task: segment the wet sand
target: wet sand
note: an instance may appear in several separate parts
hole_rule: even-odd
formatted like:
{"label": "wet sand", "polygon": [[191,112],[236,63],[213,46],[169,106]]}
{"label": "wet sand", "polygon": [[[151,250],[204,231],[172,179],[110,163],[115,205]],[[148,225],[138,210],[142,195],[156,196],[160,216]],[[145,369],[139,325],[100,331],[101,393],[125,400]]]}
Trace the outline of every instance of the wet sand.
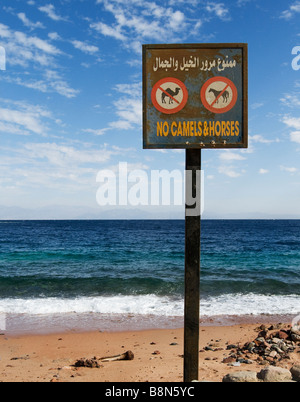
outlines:
{"label": "wet sand", "polygon": [[[68,332],[43,335],[29,335],[15,336],[4,334],[0,335],[0,381],[5,382],[183,382],[183,329],[156,329],[152,330],[117,332],[102,332],[98,331],[82,332]],[[200,358],[199,373],[199,380],[220,382],[225,375],[234,371],[249,370],[258,372],[263,368],[256,362],[250,365],[243,364],[239,367],[231,367],[221,361],[230,354],[226,349],[229,344],[244,344],[255,339],[258,333],[257,328],[261,323],[254,324],[242,324],[226,326],[201,325],[200,332],[199,354]],[[129,350],[133,352],[135,358],[130,361],[101,362],[100,368],[74,367],[75,362],[80,358],[107,357],[121,354]],[[290,360],[284,360],[278,364],[282,367],[290,368],[294,362],[300,362],[299,353],[293,353]],[[209,345],[213,346],[214,351],[203,349]]]}

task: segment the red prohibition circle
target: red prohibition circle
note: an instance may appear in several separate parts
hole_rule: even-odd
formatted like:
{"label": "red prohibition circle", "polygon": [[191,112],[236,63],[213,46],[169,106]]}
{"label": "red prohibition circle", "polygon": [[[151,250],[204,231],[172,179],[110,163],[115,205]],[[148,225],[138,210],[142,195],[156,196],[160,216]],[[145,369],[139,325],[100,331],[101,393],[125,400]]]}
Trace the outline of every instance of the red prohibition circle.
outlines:
{"label": "red prohibition circle", "polygon": [[[188,92],[186,87],[184,83],[178,79],[172,77],[168,77],[160,80],[155,85],[152,90],[151,97],[152,102],[156,109],[161,112],[167,114],[173,114],[177,113],[184,108],[187,102],[188,98]],[[173,96],[165,90],[161,86],[166,83],[170,83],[175,84],[181,88],[182,94],[182,99],[180,102]],[[169,109],[163,106],[162,101],[161,104],[157,101],[157,94],[159,90],[159,95],[165,94],[165,98],[168,97],[173,102],[177,103],[179,106]]]}
{"label": "red prohibition circle", "polygon": [[[225,77],[218,76],[210,79],[204,84],[201,90],[201,100],[205,108],[210,111],[218,114],[225,113],[232,109],[235,105],[237,101],[238,96],[238,92],[236,87],[234,83],[229,79]],[[225,87],[220,93],[218,97],[217,95],[213,103],[209,104],[206,98],[206,93],[209,86],[216,82],[221,82],[225,83]],[[226,90],[229,86],[230,88],[233,96],[230,102],[226,107],[222,108],[218,108],[214,107],[214,105]]]}

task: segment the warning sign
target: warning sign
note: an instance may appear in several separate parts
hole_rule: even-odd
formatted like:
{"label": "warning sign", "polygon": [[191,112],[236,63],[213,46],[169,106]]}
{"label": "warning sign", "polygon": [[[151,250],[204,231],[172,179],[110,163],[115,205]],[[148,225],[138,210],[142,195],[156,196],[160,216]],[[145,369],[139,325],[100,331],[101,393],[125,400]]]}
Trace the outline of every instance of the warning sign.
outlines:
{"label": "warning sign", "polygon": [[208,149],[217,148],[222,149],[247,148],[248,144],[248,49],[247,44],[239,43],[227,44],[154,44],[143,45],[143,148],[148,149]]}
{"label": "warning sign", "polygon": [[223,77],[218,76],[210,79],[204,84],[201,90],[201,100],[206,109],[214,113],[225,113],[232,109],[235,105],[237,101],[238,95],[237,89],[234,83],[230,79]]}
{"label": "warning sign", "polygon": [[173,114],[177,113],[184,108],[187,102],[188,98],[188,92],[186,86],[179,80],[175,78],[169,77],[161,80],[157,82],[153,88],[151,96],[152,102],[156,109],[161,112],[167,114]]}

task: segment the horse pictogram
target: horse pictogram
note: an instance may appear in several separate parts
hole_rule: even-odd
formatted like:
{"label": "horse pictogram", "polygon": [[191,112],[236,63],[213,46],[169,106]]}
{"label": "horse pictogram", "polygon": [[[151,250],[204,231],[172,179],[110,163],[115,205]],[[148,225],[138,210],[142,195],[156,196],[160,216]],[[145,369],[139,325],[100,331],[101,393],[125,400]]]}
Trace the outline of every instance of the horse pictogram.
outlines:
{"label": "horse pictogram", "polygon": [[218,76],[210,79],[204,84],[201,90],[201,101],[205,108],[211,112],[219,114],[228,112],[235,106],[237,101],[238,95],[237,89],[234,83],[229,79],[225,77]]}
{"label": "horse pictogram", "polygon": [[226,89],[223,93],[223,91],[218,91],[212,88],[210,88],[209,93],[213,93],[214,97],[215,95],[216,103],[220,102],[219,101],[219,96],[221,95],[223,97],[223,101],[224,103],[226,102],[227,104],[229,97],[229,93]]}

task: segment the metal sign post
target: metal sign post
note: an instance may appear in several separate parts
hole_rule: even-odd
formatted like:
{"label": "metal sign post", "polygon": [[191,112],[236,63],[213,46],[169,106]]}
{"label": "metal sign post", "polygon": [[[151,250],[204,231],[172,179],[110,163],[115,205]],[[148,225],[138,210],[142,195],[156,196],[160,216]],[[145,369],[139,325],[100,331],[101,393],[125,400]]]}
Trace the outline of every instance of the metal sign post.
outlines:
{"label": "metal sign post", "polygon": [[191,181],[186,180],[186,200],[191,196],[196,202],[192,205],[186,205],[185,230],[185,300],[184,323],[184,382],[190,382],[194,380],[198,380],[199,356],[199,327],[200,307],[199,303],[200,297],[200,257],[201,253],[200,249],[201,227],[201,207],[198,201],[201,197],[200,191],[201,185],[197,181],[197,172],[201,172],[201,150],[186,150],[186,172],[191,172]]}
{"label": "metal sign post", "polygon": [[248,148],[248,44],[194,44],[172,45],[143,45],[143,145],[145,149],[186,149],[186,196],[185,273],[184,360],[184,382],[198,380],[199,352],[200,288],[200,276],[201,180],[201,149],[217,148],[221,149]]}

